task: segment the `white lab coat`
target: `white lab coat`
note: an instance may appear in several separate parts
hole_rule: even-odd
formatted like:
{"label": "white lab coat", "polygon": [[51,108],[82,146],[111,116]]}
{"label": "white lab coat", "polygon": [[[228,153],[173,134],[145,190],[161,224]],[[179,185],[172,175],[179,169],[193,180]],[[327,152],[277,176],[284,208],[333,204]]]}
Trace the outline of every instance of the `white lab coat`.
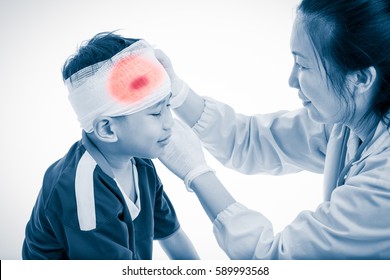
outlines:
{"label": "white lab coat", "polygon": [[329,126],[317,123],[310,119],[305,108],[293,112],[283,111],[264,115],[246,116],[235,113],[231,107],[206,97],[204,113],[193,128],[206,149],[222,163],[228,167],[246,174],[284,174],[306,170],[324,174],[324,200],[315,211],[303,211],[280,233],[274,234],[270,221],[260,213],[251,210],[238,203],[233,204],[219,214],[214,222],[214,233],[219,244],[231,259],[390,259],[390,135],[384,124],[380,122],[372,139],[349,170],[342,185],[335,187],[341,168],[346,164],[340,160],[341,148],[348,147],[348,153],[353,153],[345,135],[346,128],[341,125]]}

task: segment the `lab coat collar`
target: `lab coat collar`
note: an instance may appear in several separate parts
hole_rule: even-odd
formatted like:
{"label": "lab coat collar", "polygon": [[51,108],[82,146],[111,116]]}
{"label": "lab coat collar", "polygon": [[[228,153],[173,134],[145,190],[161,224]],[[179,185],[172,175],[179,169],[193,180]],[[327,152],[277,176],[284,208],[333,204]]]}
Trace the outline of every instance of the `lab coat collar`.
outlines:
{"label": "lab coat collar", "polygon": [[344,166],[345,160],[344,155],[349,134],[349,130],[347,127],[340,124],[335,124],[332,129],[330,137],[328,142],[326,155],[325,159],[324,176],[324,201],[329,201],[333,191],[336,186],[339,175]]}
{"label": "lab coat collar", "polygon": [[[349,129],[345,126],[341,124],[335,124],[332,129],[331,135],[328,143],[325,161],[324,176],[324,201],[329,201],[332,193],[337,184],[338,179],[341,172],[345,165],[345,159],[343,155],[347,146],[349,134]],[[376,152],[383,146],[385,142],[390,142],[389,132],[385,123],[380,120],[371,139],[367,139],[368,143],[365,143],[365,147],[361,154],[351,165],[354,165],[362,161],[372,154]]]}
{"label": "lab coat collar", "polygon": [[386,140],[389,141],[390,132],[389,131],[386,124],[382,121],[380,121],[377,126],[375,130],[375,132],[373,136],[369,141],[369,142],[366,147],[363,151],[361,155],[353,164],[360,162],[366,158],[381,147]]}

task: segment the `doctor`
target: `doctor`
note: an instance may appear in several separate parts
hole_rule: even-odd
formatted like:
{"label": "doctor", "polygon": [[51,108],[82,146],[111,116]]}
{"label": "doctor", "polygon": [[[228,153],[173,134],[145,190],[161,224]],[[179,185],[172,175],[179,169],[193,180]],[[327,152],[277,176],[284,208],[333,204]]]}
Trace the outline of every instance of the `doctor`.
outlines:
{"label": "doctor", "polygon": [[[291,52],[295,61],[288,84],[296,89],[304,107],[295,111],[282,111],[269,114],[247,116],[237,113],[227,105],[212,99],[200,97],[175,74],[169,59],[163,52],[156,50],[157,55],[170,75],[173,85],[172,106],[176,108],[176,113],[188,126],[176,124],[171,141],[160,160],[174,173],[183,180],[188,188],[193,190],[213,223],[215,236],[222,249],[233,259],[390,259],[390,136],[389,132],[390,80],[390,0],[303,0],[298,7],[291,37]],[[246,174],[257,174],[262,173],[279,175],[306,170],[324,174],[324,200],[315,211],[303,211],[282,232],[274,233],[271,222],[264,216],[243,206],[230,195],[206,163],[199,144],[193,132],[199,137],[204,147],[225,166]]]}

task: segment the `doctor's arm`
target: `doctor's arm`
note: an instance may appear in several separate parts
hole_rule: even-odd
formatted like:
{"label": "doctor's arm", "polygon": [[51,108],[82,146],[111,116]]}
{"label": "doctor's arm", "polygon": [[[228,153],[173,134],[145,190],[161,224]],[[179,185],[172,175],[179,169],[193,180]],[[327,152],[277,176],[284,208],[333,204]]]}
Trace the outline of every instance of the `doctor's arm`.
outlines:
{"label": "doctor's arm", "polygon": [[261,243],[261,240],[272,240],[273,236],[272,225],[264,216],[257,212],[247,208],[235,200],[214,173],[209,172],[196,177],[191,185],[202,206],[213,224],[215,236],[219,245],[231,259],[254,259],[255,257],[257,244]]}

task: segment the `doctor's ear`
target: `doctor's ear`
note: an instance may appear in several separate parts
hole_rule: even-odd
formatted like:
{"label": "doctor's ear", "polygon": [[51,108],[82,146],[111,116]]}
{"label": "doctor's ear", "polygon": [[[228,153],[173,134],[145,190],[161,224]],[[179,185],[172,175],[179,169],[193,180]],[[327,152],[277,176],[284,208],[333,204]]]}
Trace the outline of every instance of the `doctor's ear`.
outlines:
{"label": "doctor's ear", "polygon": [[351,87],[353,88],[353,92],[359,94],[364,93],[375,88],[375,86],[377,83],[377,70],[372,66],[368,67],[360,70],[354,71],[348,74],[348,79],[351,83]]}
{"label": "doctor's ear", "polygon": [[96,118],[93,122],[93,127],[94,131],[93,132],[97,139],[104,142],[113,143],[119,140],[118,139],[118,138],[113,125],[113,120],[111,117],[101,116]]}

